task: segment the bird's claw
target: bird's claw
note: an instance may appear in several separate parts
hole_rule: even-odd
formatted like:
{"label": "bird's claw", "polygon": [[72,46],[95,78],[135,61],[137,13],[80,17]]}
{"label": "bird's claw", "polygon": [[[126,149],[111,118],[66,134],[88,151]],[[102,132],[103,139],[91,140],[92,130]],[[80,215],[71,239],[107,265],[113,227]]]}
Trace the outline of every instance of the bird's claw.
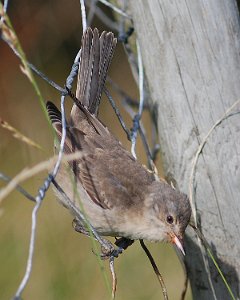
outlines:
{"label": "bird's claw", "polygon": [[124,250],[123,248],[119,247],[117,249],[113,248],[113,249],[109,251],[109,249],[103,249],[103,248],[102,246],[102,251],[101,256],[100,254],[102,260],[106,260],[112,257],[114,258],[118,258],[118,257]]}
{"label": "bird's claw", "polygon": [[102,260],[104,260],[108,259],[112,257],[112,258],[116,258],[122,253],[124,249],[120,246],[117,247],[117,250],[114,246],[110,241],[104,239],[104,245],[101,246],[101,254],[100,256]]}

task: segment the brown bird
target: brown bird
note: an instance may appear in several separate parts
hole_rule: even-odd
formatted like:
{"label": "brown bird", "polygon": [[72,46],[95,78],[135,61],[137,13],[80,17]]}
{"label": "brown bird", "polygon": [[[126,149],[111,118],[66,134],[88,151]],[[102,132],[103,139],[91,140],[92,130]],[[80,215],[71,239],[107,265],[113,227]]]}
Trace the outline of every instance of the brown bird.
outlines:
{"label": "brown bird", "polygon": [[[126,150],[97,117],[98,109],[108,70],[117,41],[112,33],[103,32],[100,37],[97,28],[92,31],[89,27],[83,35],[76,96],[79,101],[73,105],[67,127],[67,135],[64,149],[64,153],[72,153],[76,151],[81,151],[82,157],[68,164],[70,171],[63,165],[59,171],[56,180],[77,208],[83,209],[89,221],[99,234],[105,236],[124,237],[132,240],[141,239],[153,241],[169,241],[173,243],[184,253],[182,242],[184,233],[190,219],[191,211],[188,196],[174,189],[162,180],[157,179]],[[53,103],[47,102],[48,113],[60,141],[62,132],[61,113]],[[57,196],[63,204],[69,208],[64,197],[57,191]]]}

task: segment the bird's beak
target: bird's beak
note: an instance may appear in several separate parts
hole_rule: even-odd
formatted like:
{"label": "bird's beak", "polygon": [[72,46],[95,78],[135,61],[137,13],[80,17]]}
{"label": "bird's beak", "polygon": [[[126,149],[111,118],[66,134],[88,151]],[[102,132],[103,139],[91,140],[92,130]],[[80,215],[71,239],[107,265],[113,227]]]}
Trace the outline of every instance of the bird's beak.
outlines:
{"label": "bird's beak", "polygon": [[175,235],[173,238],[172,242],[173,242],[182,253],[185,257],[185,251],[184,251],[182,239],[180,239]]}
{"label": "bird's beak", "polygon": [[173,234],[171,237],[171,242],[176,245],[179,250],[181,251],[184,256],[185,256],[185,252],[183,246],[183,242],[182,238],[178,237],[176,236],[178,235]]}

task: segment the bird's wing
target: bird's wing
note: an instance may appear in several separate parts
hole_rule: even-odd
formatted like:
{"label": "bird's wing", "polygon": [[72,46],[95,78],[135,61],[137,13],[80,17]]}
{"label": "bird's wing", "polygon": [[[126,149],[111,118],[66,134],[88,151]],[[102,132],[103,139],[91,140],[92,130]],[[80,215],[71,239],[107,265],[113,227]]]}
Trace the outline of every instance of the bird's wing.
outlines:
{"label": "bird's wing", "polygon": [[[94,202],[103,208],[108,209],[118,206],[126,207],[140,203],[144,198],[147,186],[153,181],[151,174],[133,158],[129,152],[125,150],[117,140],[112,136],[105,138],[98,134],[90,135],[79,134],[78,137],[78,141],[81,146],[83,152],[83,156],[77,160],[76,165],[75,175]],[[74,129],[74,136],[76,136],[76,131],[79,129]]]}
{"label": "bird's wing", "polygon": [[[110,209],[114,206],[121,206],[126,207],[140,203],[144,196],[147,187],[153,180],[152,176],[143,166],[138,163],[128,151],[123,148],[121,144],[95,116],[91,114],[83,107],[83,111],[86,115],[86,120],[88,123],[88,127],[79,125],[78,128],[74,127],[68,127],[64,150],[67,153],[78,151],[82,151],[82,156],[69,164],[73,171],[76,179],[84,188],[93,202],[105,209]],[[57,132],[59,139],[61,138],[61,114],[54,104],[47,102],[47,108],[49,115],[54,127]]]}

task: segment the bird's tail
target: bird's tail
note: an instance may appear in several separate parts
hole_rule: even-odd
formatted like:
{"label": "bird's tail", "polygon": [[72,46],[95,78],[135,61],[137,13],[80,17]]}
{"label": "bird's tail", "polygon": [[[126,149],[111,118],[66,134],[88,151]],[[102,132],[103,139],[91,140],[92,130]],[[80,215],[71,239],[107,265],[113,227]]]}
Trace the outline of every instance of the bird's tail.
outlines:
{"label": "bird's tail", "polygon": [[[104,31],[99,37],[98,29],[94,29],[88,28],[85,32],[82,38],[82,43],[78,76],[76,95],[76,98],[88,109],[90,113],[97,115],[100,101],[103,90],[105,84],[107,73],[113,54],[117,41],[114,37],[113,33]],[[76,114],[78,109],[76,105],[74,105],[71,114],[74,119],[74,114]]]}

